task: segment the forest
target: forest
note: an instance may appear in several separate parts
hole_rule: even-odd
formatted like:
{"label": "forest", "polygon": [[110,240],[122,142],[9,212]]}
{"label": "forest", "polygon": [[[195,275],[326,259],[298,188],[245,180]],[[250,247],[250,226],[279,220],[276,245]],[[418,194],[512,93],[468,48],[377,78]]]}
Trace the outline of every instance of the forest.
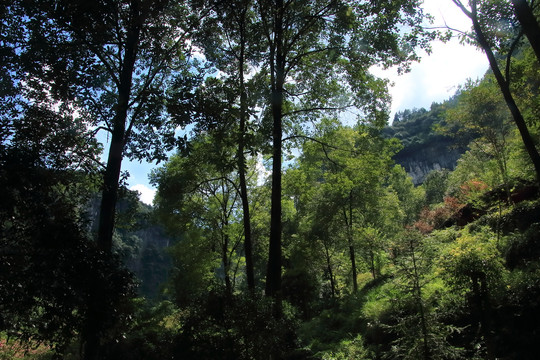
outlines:
{"label": "forest", "polygon": [[[537,359],[540,336],[540,6],[536,0],[450,0],[470,21],[470,29],[436,28],[418,0],[5,0],[0,8],[0,301],[0,360],[304,359],[308,360],[369,359]],[[399,111],[390,122],[390,81],[371,74],[374,66],[407,72],[435,42],[455,37],[484,51],[490,66],[482,79],[466,81],[447,101],[433,103],[430,108]],[[128,186],[122,163],[128,160],[154,163],[150,181],[158,189],[152,205],[143,204]]]}

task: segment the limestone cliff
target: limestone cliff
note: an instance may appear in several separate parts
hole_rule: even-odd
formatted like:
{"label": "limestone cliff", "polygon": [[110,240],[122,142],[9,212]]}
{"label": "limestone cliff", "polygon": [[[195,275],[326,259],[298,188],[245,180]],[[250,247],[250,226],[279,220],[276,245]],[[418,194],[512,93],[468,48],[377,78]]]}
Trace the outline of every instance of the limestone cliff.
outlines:
{"label": "limestone cliff", "polygon": [[451,139],[443,137],[438,137],[428,142],[412,146],[406,147],[397,154],[394,158],[396,162],[404,167],[407,172],[412,178],[415,185],[421,184],[428,173],[434,170],[439,170],[443,169],[454,170],[457,161],[463,153],[465,149],[460,147],[456,147],[455,142]]}
{"label": "limestone cliff", "polygon": [[428,173],[434,170],[448,169],[453,171],[460,156],[465,152],[466,148],[458,144],[454,138],[440,134],[436,128],[444,125],[444,114],[447,108],[455,105],[454,98],[441,104],[433,103],[430,110],[422,109],[407,110],[397,113],[392,126],[385,128],[383,132],[384,136],[388,138],[394,137],[399,139],[404,147],[394,158],[398,164],[402,165],[412,178],[415,185],[421,184]]}

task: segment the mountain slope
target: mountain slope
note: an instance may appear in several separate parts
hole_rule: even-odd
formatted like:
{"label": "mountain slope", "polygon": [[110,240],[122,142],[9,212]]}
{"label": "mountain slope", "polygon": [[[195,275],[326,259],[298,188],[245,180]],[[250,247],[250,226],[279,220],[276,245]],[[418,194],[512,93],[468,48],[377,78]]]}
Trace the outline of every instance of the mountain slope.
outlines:
{"label": "mountain slope", "polygon": [[412,178],[415,185],[421,184],[428,173],[434,170],[446,169],[453,170],[459,158],[465,151],[466,147],[459,143],[454,138],[437,133],[434,128],[444,124],[444,113],[447,108],[454,105],[455,100],[451,99],[441,104],[433,103],[430,110],[422,109],[405,110],[396,114],[392,125],[383,130],[383,137],[399,139],[404,147],[394,158],[396,162],[404,167],[407,172]]}

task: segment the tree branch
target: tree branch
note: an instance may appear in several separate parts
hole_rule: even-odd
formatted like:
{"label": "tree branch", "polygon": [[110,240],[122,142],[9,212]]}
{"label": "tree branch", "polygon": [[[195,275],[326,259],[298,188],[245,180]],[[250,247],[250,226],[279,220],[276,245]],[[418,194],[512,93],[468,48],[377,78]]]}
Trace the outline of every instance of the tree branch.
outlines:
{"label": "tree branch", "polygon": [[523,30],[520,30],[519,34],[517,36],[512,43],[510,47],[507,55],[506,60],[505,74],[506,82],[510,85],[511,79],[510,81],[511,60],[513,53],[520,41],[523,35]]}
{"label": "tree branch", "polygon": [[92,135],[94,136],[101,130],[103,130],[107,132],[112,133],[112,129],[109,127],[100,126],[98,127],[92,131]]}
{"label": "tree branch", "polygon": [[464,14],[468,17],[472,19],[473,17],[473,15],[471,11],[466,8],[460,0],[451,0],[453,1],[455,5],[457,5]]}
{"label": "tree branch", "polygon": [[345,105],[347,106],[337,107],[318,107],[303,109],[296,110],[286,113],[283,114],[284,117],[287,116],[314,111],[324,111],[341,110],[345,110],[352,106],[350,105]]}
{"label": "tree branch", "polygon": [[330,50],[338,50],[341,48],[337,47],[325,47],[327,48],[316,49],[312,50],[299,54],[294,57],[289,61],[289,65],[285,69],[285,74],[287,75],[294,67],[298,65],[301,60],[306,57],[317,53],[321,53]]}
{"label": "tree branch", "polygon": [[222,177],[218,177],[204,180],[195,185],[192,191],[193,192],[200,188],[201,186],[205,184],[209,184],[214,181],[218,181],[220,180],[225,181],[231,184],[235,190],[236,194],[240,194],[240,190],[238,187],[235,182],[234,182],[230,179],[224,176],[220,176]]}

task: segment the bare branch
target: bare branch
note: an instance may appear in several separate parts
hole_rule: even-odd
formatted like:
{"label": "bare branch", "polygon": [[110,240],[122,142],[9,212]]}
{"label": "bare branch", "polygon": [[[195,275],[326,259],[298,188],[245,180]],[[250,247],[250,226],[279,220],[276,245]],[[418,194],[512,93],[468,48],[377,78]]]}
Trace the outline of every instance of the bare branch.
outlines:
{"label": "bare branch", "polygon": [[345,110],[351,107],[351,105],[345,105],[347,106],[337,107],[318,107],[303,109],[296,110],[286,113],[283,114],[284,117],[287,116],[314,111],[326,111],[341,110]]}
{"label": "bare branch", "polygon": [[94,137],[100,130],[103,130],[107,132],[112,133],[112,129],[108,127],[100,126],[98,127],[91,132]]}
{"label": "bare branch", "polygon": [[452,0],[456,6],[458,6],[463,13],[468,17],[472,19],[473,18],[473,14],[466,8],[460,0]]}

